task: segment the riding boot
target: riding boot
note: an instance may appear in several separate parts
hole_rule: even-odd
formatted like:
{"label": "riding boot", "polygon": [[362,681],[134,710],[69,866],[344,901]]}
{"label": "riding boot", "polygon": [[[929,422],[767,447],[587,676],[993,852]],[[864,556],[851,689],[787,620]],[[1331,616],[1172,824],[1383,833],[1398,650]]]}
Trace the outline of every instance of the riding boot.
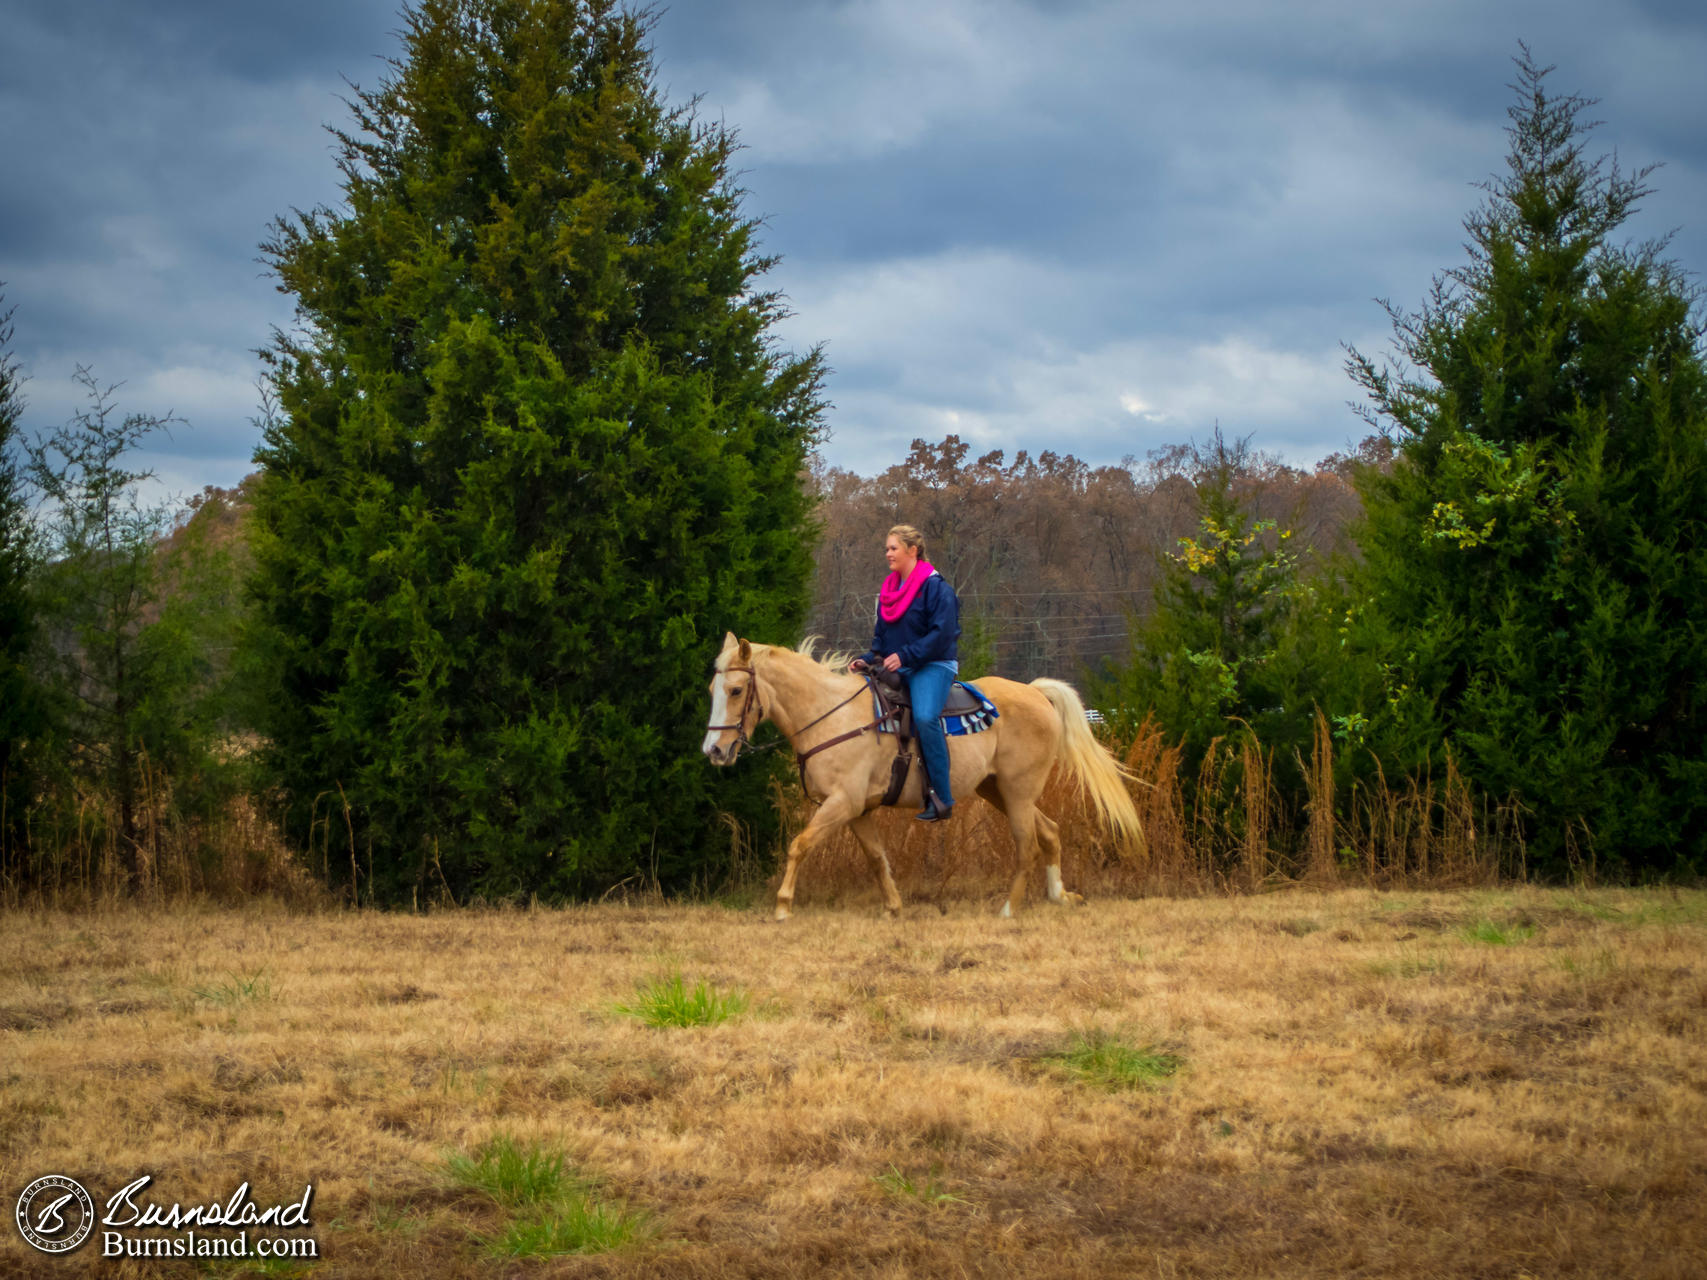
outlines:
{"label": "riding boot", "polygon": [[921,821],[946,821],[951,817],[953,810],[952,803],[945,805],[934,789],[927,789],[925,808],[914,816]]}

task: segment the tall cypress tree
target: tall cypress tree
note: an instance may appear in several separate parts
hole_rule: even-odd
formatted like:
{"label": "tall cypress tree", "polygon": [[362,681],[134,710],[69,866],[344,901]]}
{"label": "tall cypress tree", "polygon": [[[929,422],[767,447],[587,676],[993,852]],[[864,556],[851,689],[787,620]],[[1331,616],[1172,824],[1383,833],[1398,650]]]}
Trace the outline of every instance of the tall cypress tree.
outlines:
{"label": "tall cypress tree", "polygon": [[810,504],[800,477],[822,418],[820,355],[783,354],[768,333],[783,312],[730,176],[733,136],[659,100],[643,19],[602,0],[426,0],[405,13],[404,50],[378,88],[354,94],[355,129],[338,133],[344,205],[278,221],[264,252],[298,306],[298,332],[279,336],[270,354],[277,400],[259,451],[256,654],[267,677],[266,754],[301,833],[334,812],[333,880],[371,876],[362,894],[401,903],[422,892],[565,896],[601,889],[639,871],[669,882],[695,874],[723,838],[713,807],[761,813],[763,780],[754,773],[715,783],[698,755],[710,654],[727,628],[776,639],[797,632],[808,604]]}
{"label": "tall cypress tree", "polygon": [[27,751],[44,727],[42,704],[27,666],[36,626],[29,590],[33,558],[27,496],[20,464],[20,421],[24,404],[19,367],[11,350],[12,312],[0,305],[0,877],[14,880],[24,872],[24,818],[34,794]]}
{"label": "tall cypress tree", "polygon": [[1563,872],[1576,852],[1641,873],[1707,869],[1707,707],[1701,677],[1707,653],[1707,372],[1695,292],[1658,244],[1620,245],[1611,238],[1646,193],[1647,169],[1630,175],[1585,155],[1587,99],[1552,96],[1526,48],[1519,60],[1507,172],[1487,185],[1489,200],[1468,218],[1470,262],[1439,277],[1421,313],[1392,312],[1401,367],[1381,366],[1353,352],[1351,371],[1372,398],[1371,414],[1395,428],[1402,448],[1392,473],[1365,477],[1364,582],[1373,627],[1388,639],[1387,749],[1415,767],[1452,749],[1470,777],[1495,798],[1515,797],[1527,812],[1530,849],[1542,871]]}

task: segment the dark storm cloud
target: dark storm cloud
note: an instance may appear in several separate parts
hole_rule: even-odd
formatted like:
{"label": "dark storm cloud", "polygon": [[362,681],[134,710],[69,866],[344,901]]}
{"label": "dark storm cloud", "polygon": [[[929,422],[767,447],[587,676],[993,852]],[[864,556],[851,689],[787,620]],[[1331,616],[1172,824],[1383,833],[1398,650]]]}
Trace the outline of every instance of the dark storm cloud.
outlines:
{"label": "dark storm cloud", "polygon": [[340,73],[374,78],[394,15],[324,0],[284,7],[197,3],[73,3],[13,5],[0,84],[0,117],[12,123],[0,152],[6,179],[0,210],[0,278],[17,313],[18,352],[29,374],[30,424],[40,428],[65,420],[80,398],[69,377],[76,365],[90,365],[101,381],[124,383],[117,400],[125,411],[174,412],[188,420],[154,451],[153,462],[171,489],[235,481],[249,469],[256,363],[252,353],[290,313],[254,260],[270,219],[295,204],[311,205],[336,195],[322,122],[339,120]]}
{"label": "dark storm cloud", "polygon": [[[957,431],[980,447],[1069,449],[1100,462],[1222,426],[1304,461],[1356,437],[1340,343],[1383,349],[1379,295],[1414,306],[1434,273],[1461,260],[1461,221],[1501,162],[1517,40],[1561,67],[1553,88],[1601,98],[1599,143],[1628,167],[1663,159],[1655,197],[1631,226],[1640,237],[1682,228],[1671,251],[1688,266],[1707,262],[1707,225],[1690,225],[1707,194],[1700,79],[1707,27],[1695,6],[1638,2],[1368,4],[1340,0],[1176,6],[996,0],[679,0],[656,14],[656,63],[668,96],[740,131],[742,182],[795,311],[782,336],[800,348],[825,340],[833,367],[830,460],[869,469],[899,457],[911,437]],[[12,6],[0,69],[0,110],[10,126],[0,147],[0,276],[14,305],[36,426],[65,417],[74,363],[126,382],[125,407],[178,411],[191,421],[159,458],[177,488],[235,481],[250,465],[256,348],[291,312],[254,259],[272,217],[337,198],[326,122],[344,124],[343,78],[376,83],[402,22],[393,1],[256,6],[193,0],[151,4],[25,1]]]}
{"label": "dark storm cloud", "polygon": [[[1471,185],[1499,169],[1518,39],[1562,67],[1553,89],[1607,98],[1600,142],[1634,164],[1665,155],[1658,199],[1631,226],[1640,235],[1680,222],[1701,182],[1701,140],[1678,123],[1699,120],[1702,93],[1687,68],[1700,46],[1701,22],[1657,28],[1640,11],[1587,5],[1212,4],[1194,7],[940,3],[927,8],[878,1],[762,7],[765,19],[728,29],[729,46],[706,20],[660,31],[661,61],[672,81],[693,81],[706,114],[736,123],[748,145],[748,177],[800,314],[791,332],[831,339],[839,453],[895,454],[911,435],[957,430],[982,445],[1051,442],[1103,459],[1222,424],[1300,459],[1320,457],[1363,429],[1345,407],[1342,341],[1380,350],[1386,338],[1377,295],[1414,305],[1435,273],[1462,260],[1462,216],[1483,198]],[[1701,228],[1674,242],[1679,258],[1700,261]]]}
{"label": "dark storm cloud", "polygon": [[203,67],[222,76],[258,83],[302,77],[324,77],[330,67],[358,80],[369,74],[368,62],[386,47],[386,34],[401,27],[398,4],[357,4],[346,0],[297,0],[287,5],[242,4],[224,0],[152,0],[144,5],[128,0],[14,0],[9,9],[27,27],[52,31],[86,54],[172,75]]}

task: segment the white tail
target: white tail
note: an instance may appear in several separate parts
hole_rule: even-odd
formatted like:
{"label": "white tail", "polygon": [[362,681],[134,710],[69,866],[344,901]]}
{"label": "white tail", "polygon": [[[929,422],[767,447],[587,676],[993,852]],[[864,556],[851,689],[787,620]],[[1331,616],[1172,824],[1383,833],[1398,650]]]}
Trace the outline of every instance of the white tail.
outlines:
{"label": "white tail", "polygon": [[1100,818],[1121,845],[1135,849],[1141,856],[1145,851],[1145,840],[1139,816],[1126,787],[1126,779],[1131,776],[1096,739],[1088,727],[1083,702],[1071,686],[1057,679],[1039,678],[1030,683],[1049,700],[1058,714],[1063,731],[1059,760],[1089,796]]}

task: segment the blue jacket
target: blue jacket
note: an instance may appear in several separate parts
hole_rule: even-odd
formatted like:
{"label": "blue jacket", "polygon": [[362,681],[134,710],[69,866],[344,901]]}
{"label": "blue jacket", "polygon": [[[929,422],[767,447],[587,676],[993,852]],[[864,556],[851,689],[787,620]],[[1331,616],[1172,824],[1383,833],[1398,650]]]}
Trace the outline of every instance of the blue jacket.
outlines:
{"label": "blue jacket", "polygon": [[934,661],[957,660],[957,642],[960,632],[958,598],[941,573],[933,573],[924,583],[904,614],[894,623],[885,623],[879,608],[871,647],[861,657],[874,666],[891,653],[899,654],[904,668],[912,669]]}

